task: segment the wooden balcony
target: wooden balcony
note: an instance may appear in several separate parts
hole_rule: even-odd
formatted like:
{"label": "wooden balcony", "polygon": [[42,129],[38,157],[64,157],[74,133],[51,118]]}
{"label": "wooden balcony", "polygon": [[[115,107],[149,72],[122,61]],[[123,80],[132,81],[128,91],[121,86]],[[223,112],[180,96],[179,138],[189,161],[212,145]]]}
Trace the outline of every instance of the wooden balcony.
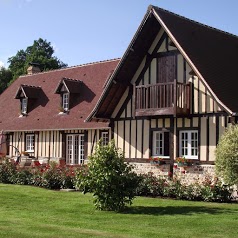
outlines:
{"label": "wooden balcony", "polygon": [[185,115],[189,114],[190,110],[191,97],[190,94],[190,84],[179,83],[175,80],[174,82],[152,84],[150,85],[142,85],[134,87],[135,93],[134,91],[135,99],[135,116],[144,116],[167,115]]}

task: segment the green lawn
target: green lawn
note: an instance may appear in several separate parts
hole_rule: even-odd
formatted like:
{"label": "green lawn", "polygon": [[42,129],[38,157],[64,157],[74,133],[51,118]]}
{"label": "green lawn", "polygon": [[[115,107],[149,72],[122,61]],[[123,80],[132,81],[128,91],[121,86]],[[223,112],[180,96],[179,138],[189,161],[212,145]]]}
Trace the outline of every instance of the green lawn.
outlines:
{"label": "green lawn", "polygon": [[41,188],[26,186],[10,185],[0,184],[0,237],[19,238],[50,237],[48,238],[89,237],[147,237],[194,238],[224,237],[231,238],[238,237],[238,204],[223,204],[198,202],[180,201],[176,200],[145,198],[139,197],[134,200],[133,206],[123,213],[96,211],[92,203],[92,195],[88,194],[84,195],[79,192],[65,192],[46,190]]}

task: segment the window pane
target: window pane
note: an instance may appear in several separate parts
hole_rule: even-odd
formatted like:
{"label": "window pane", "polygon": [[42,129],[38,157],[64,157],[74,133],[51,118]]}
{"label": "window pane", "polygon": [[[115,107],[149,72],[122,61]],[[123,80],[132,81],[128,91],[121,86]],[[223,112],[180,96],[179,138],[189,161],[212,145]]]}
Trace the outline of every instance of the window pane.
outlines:
{"label": "window pane", "polygon": [[163,156],[164,154],[164,133],[162,132],[154,132],[154,139],[155,137],[154,146],[155,146],[154,151],[155,155],[159,155]]}
{"label": "window pane", "polygon": [[21,107],[22,113],[27,113],[27,99],[25,98],[22,99]]}
{"label": "window pane", "polygon": [[29,134],[27,135],[26,136],[26,145],[25,148],[26,146],[26,151],[33,152],[34,152],[34,134]]}
{"label": "window pane", "polygon": [[180,156],[184,156],[188,158],[193,158],[198,156],[198,132],[196,131],[191,131],[187,130],[189,131],[181,131],[180,134]]}
{"label": "window pane", "polygon": [[69,110],[69,95],[70,94],[67,93],[63,94],[63,100],[62,105],[64,110]]}
{"label": "window pane", "polygon": [[109,136],[108,132],[102,132],[101,138],[102,140],[102,144],[103,146],[108,145],[109,140]]}

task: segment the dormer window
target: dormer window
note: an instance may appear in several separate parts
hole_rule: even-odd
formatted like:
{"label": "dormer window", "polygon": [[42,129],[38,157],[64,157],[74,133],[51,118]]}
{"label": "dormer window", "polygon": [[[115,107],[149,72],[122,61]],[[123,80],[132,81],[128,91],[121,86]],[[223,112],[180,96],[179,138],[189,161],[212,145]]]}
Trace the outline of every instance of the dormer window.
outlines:
{"label": "dormer window", "polygon": [[27,114],[27,100],[28,102],[27,98],[22,98],[21,101],[21,113],[23,114]]}
{"label": "dormer window", "polygon": [[23,115],[27,115],[32,108],[32,104],[33,106],[35,99],[36,101],[39,96],[42,89],[41,88],[41,87],[26,85],[21,85],[18,90],[16,94],[15,99],[20,99],[20,106],[21,116]]}
{"label": "dormer window", "polygon": [[62,108],[65,110],[63,111],[68,111],[69,109],[69,93],[63,93],[62,96]]}
{"label": "dormer window", "polygon": [[82,81],[73,79],[65,78],[63,78],[59,83],[55,91],[55,93],[60,95],[61,98],[60,113],[68,112],[72,106],[70,102],[72,102],[72,100],[74,100],[80,92],[82,84]]}

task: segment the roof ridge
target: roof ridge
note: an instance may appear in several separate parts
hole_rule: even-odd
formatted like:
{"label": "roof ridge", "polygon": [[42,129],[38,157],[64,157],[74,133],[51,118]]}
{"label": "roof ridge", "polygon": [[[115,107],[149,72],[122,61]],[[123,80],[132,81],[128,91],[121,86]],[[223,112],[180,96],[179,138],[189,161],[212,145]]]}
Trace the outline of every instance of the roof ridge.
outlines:
{"label": "roof ridge", "polygon": [[21,84],[21,86],[25,87],[23,86],[34,88],[39,88],[40,90],[41,86],[37,86],[25,84]]}
{"label": "roof ridge", "polygon": [[197,21],[186,17],[170,11],[156,6],[151,6],[153,5],[149,6],[150,10],[152,8],[161,10],[162,11],[169,13],[178,17],[189,21],[197,24],[210,29],[229,35],[233,37],[238,38],[238,36],[232,33],[219,29],[215,27],[213,27],[203,23]]}
{"label": "roof ridge", "polygon": [[68,77],[63,77],[63,80],[66,80],[74,82],[81,82],[83,81],[79,79],[67,78]]}
{"label": "roof ridge", "polygon": [[60,71],[81,67],[88,66],[96,64],[105,63],[111,62],[122,59],[120,58],[114,58],[112,59],[104,60],[100,61],[96,61],[83,64],[72,66],[58,69],[48,70],[50,71],[45,71],[29,75],[25,74],[27,75],[22,75],[18,77],[20,78],[27,77],[29,76],[43,74],[53,72]]}

